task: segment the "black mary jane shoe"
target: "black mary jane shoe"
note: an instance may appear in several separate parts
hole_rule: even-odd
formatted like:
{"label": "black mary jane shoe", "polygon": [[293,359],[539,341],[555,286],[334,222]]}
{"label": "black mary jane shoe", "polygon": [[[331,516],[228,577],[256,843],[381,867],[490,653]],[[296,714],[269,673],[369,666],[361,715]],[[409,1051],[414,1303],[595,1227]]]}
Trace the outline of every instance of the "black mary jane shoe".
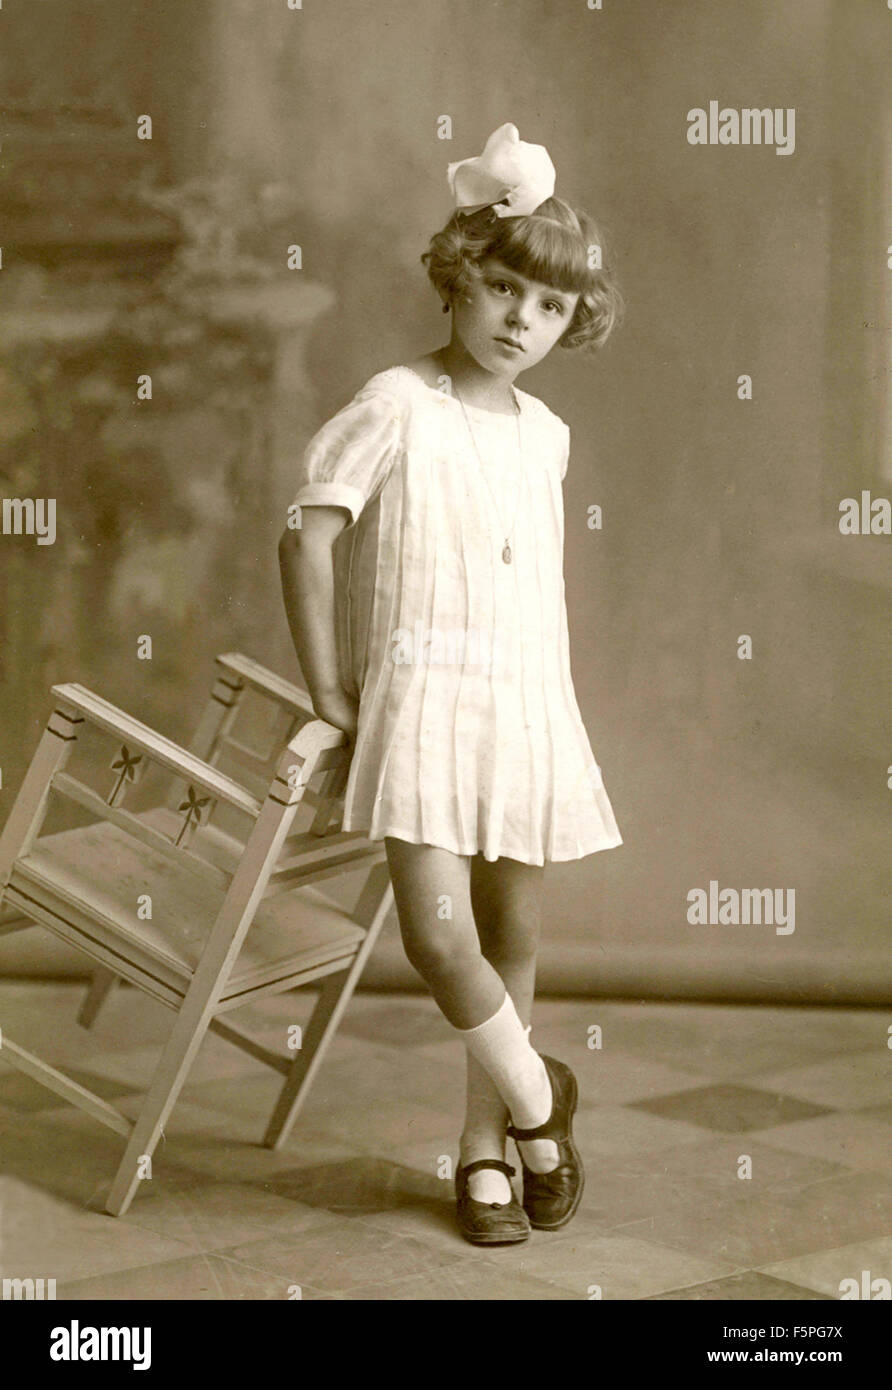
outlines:
{"label": "black mary jane shoe", "polygon": [[534,1229],[555,1230],[565,1226],[577,1211],[584,1190],[584,1172],[581,1157],[572,1138],[572,1118],[577,1107],[578,1089],[575,1076],[566,1064],[545,1054],[540,1054],[548,1072],[553,1094],[552,1112],[548,1121],[536,1127],[524,1129],[509,1125],[506,1132],[516,1140],[552,1139],[558,1146],[558,1166],[553,1170],[543,1174],[534,1173],[524,1162],[522,1153],[518,1145],[523,1171],[523,1207]]}
{"label": "black mary jane shoe", "polygon": [[530,1222],[523,1208],[513,1195],[508,1203],[489,1203],[472,1198],[468,1190],[468,1176],[482,1169],[496,1169],[510,1179],[517,1171],[504,1161],[495,1159],[480,1159],[463,1166],[459,1163],[455,1173],[458,1224],[462,1235],[471,1243],[481,1245],[516,1243],[528,1239],[530,1232]]}

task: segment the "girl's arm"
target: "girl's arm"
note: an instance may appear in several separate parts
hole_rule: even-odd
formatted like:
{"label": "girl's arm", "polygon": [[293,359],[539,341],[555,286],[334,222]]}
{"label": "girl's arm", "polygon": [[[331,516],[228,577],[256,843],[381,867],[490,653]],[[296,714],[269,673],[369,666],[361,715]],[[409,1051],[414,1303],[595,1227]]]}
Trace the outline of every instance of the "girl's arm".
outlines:
{"label": "girl's arm", "polygon": [[300,530],[287,529],[281,536],[278,550],[284,602],[288,623],[298,658],[316,714],[354,737],[356,732],[358,701],[341,687],[338,671],[335,616],[333,546],[337,537],[351,519],[346,509],[334,506],[315,505],[302,508]]}

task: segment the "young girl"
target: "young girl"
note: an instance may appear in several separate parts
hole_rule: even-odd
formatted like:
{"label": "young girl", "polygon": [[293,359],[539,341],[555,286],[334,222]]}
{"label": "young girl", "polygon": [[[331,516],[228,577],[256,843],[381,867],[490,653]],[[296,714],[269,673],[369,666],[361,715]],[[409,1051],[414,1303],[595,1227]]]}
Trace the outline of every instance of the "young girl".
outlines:
{"label": "young girl", "polygon": [[[513,387],[514,378],[543,359],[554,345],[582,349],[602,346],[620,315],[622,301],[609,270],[592,268],[600,238],[592,221],[554,195],[554,169],[544,148],[521,143],[515,126],[504,125],[491,136],[482,155],[447,169],[457,209],[422,258],[453,326],[448,344],[411,362],[380,371],[309,441],[297,491],[302,527],[284,532],[279,549],[287,616],[316,715],[347,732],[354,743],[342,827],[385,842],[404,948],[467,1050],[467,1104],[456,1183],[459,1228],[473,1244],[507,1243],[564,1226],[578,1208],[585,1178],[571,1132],[578,1087],[569,1066],[533,1050],[529,1037],[545,863],[581,857],[623,843],[572,690],[562,567],[563,523],[561,484],[568,466],[569,427],[537,398]],[[517,1140],[523,1171],[523,1206],[515,1200],[505,1156],[506,1134]]]}

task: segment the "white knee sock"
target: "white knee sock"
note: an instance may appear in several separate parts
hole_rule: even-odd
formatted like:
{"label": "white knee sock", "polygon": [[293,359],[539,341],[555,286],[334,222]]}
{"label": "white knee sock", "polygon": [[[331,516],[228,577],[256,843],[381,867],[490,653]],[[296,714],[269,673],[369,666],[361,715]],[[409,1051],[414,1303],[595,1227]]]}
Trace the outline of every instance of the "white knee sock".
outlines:
{"label": "white knee sock", "polygon": [[[543,1123],[550,1118],[553,1100],[548,1073],[540,1056],[531,1046],[527,1030],[523,1025],[507,990],[502,1004],[495,1014],[473,1029],[456,1029],[471,1054],[487,1072],[510,1112],[513,1123],[520,1128],[529,1128]],[[550,1140],[523,1141],[521,1152],[525,1161],[534,1171],[545,1172],[554,1168],[558,1160],[557,1146]]]}

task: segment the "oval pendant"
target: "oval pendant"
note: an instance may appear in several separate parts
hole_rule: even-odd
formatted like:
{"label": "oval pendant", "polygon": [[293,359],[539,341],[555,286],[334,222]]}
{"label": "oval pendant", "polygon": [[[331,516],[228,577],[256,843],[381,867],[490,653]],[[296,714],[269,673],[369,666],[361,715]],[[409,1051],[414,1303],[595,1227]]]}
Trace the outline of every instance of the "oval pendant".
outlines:
{"label": "oval pendant", "polygon": [[507,541],[502,551],[502,558],[504,563],[510,564],[512,560],[512,553],[509,545]]}

